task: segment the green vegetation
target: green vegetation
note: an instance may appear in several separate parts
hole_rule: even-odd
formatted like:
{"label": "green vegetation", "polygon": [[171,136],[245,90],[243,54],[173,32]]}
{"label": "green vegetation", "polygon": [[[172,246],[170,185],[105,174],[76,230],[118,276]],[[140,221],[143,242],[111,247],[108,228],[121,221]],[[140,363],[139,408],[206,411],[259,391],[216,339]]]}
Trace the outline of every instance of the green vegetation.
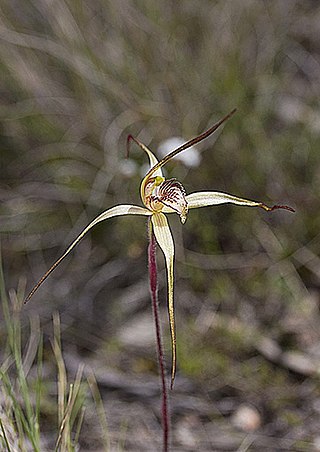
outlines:
{"label": "green vegetation", "polygon": [[[66,451],[72,452],[78,449],[78,444],[85,411],[87,393],[91,390],[102,429],[101,439],[107,450],[108,446],[107,426],[99,392],[93,373],[89,374],[87,387],[83,381],[83,365],[79,366],[73,382],[69,382],[62,351],[60,320],[58,313],[53,315],[53,335],[51,356],[44,359],[43,338],[38,317],[31,318],[29,332],[27,336],[21,325],[21,311],[25,294],[21,285],[17,291],[10,291],[10,301],[7,297],[2,269],[0,265],[0,277],[1,299],[4,321],[4,329],[2,333],[7,339],[0,369],[1,404],[0,415],[0,442],[2,450],[13,451],[25,451],[32,450],[41,452],[45,450]],[[57,368],[55,397],[51,394],[54,381],[50,382],[44,376],[43,366],[47,363],[47,359],[54,359]],[[50,437],[55,437],[55,443],[50,444],[50,440],[44,424],[50,427]],[[53,431],[52,424],[57,424]]]}

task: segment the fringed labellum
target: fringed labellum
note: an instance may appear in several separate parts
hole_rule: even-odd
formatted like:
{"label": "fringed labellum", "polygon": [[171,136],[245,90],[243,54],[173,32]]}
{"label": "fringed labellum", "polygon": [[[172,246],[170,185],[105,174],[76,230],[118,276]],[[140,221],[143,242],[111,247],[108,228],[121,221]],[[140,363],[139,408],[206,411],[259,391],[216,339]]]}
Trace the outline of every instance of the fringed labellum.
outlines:
{"label": "fringed labellum", "polygon": [[151,178],[145,183],[143,201],[146,207],[155,212],[161,212],[165,206],[179,214],[182,223],[185,223],[187,217],[188,205],[185,197],[186,193],[182,184],[174,178],[166,180],[159,176]]}

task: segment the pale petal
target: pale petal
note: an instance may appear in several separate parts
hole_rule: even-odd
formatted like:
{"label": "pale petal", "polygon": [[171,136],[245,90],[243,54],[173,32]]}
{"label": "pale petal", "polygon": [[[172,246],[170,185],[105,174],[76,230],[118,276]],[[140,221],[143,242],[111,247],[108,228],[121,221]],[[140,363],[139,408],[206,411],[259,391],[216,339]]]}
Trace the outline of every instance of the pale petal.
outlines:
{"label": "pale petal", "polygon": [[231,203],[239,205],[257,206],[261,205],[261,203],[240,198],[225,193],[219,192],[215,192],[197,192],[189,194],[186,197],[187,202],[189,208],[196,208],[227,203]]}
{"label": "pale petal", "polygon": [[209,206],[222,204],[226,203],[230,203],[238,205],[253,207],[260,207],[267,211],[270,211],[278,209],[283,209],[288,210],[294,212],[294,209],[288,206],[284,205],[275,205],[270,207],[265,204],[261,202],[249,200],[241,198],[228,194],[220,192],[196,192],[190,194],[186,196],[186,200],[188,204],[189,209]]}
{"label": "pale petal", "polygon": [[[150,168],[151,168],[159,163],[157,159],[150,149],[143,145],[143,148],[148,155],[150,164]],[[159,169],[155,171],[153,175],[156,177],[157,176],[163,177],[163,173],[161,168],[159,168]]]}
{"label": "pale petal", "polygon": [[168,289],[168,309],[171,335],[172,353],[172,364],[171,385],[171,389],[174,382],[176,370],[176,341],[175,328],[174,305],[173,291],[174,277],[173,269],[174,259],[174,244],[171,232],[165,215],[161,213],[154,213],[151,218],[154,232],[157,242],[164,253],[167,271]]}
{"label": "pale petal", "polygon": [[[159,162],[155,156],[150,149],[136,138],[131,135],[129,135],[127,139],[127,154],[129,154],[129,148],[130,140],[133,140],[142,150],[146,152],[149,158],[150,166],[150,168],[157,166]],[[150,170],[149,170],[147,174],[143,179],[140,186],[140,193],[142,201],[145,203],[145,190],[147,181],[148,183]],[[159,177],[163,178],[162,168],[161,170],[160,166],[158,169],[153,172],[153,176],[155,177]]]}
{"label": "pale petal", "polygon": [[29,294],[25,300],[25,304],[32,297],[35,292],[44,281],[51,273],[60,263],[71,251],[80,241],[89,230],[98,223],[107,219],[117,216],[125,215],[129,214],[134,215],[144,215],[149,216],[153,213],[145,208],[139,206],[131,205],[118,205],[103,212],[90,223],[78,236],[71,244],[63,254],[50,268],[42,277],[34,287]]}

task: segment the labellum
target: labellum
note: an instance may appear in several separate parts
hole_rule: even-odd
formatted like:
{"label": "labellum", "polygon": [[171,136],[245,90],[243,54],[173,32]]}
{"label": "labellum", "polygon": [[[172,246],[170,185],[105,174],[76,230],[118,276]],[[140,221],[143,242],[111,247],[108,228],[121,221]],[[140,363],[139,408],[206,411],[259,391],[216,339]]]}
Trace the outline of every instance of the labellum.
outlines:
{"label": "labellum", "polygon": [[177,212],[180,216],[181,222],[185,223],[187,217],[188,205],[184,195],[186,195],[185,190],[183,186],[180,182],[173,178],[162,182],[157,188],[156,199],[166,206],[172,209]]}

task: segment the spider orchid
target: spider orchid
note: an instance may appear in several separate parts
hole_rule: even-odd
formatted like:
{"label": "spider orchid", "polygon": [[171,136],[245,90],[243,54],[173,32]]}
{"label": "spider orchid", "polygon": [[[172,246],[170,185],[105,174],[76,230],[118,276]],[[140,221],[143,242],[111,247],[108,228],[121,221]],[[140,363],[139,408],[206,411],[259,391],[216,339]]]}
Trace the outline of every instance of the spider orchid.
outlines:
{"label": "spider orchid", "polygon": [[141,198],[145,207],[133,205],[118,205],[106,210],[94,219],[77,237],[60,257],[41,278],[31,291],[25,300],[25,303],[29,301],[39,287],[51,273],[80,241],[91,228],[100,222],[116,216],[129,215],[142,215],[150,218],[149,236],[151,241],[154,233],[156,241],[164,254],[167,272],[168,296],[168,307],[171,338],[172,355],[171,388],[173,387],[176,371],[176,342],[173,289],[174,285],[174,241],[165,214],[176,213],[180,216],[181,223],[185,223],[189,209],[222,204],[230,203],[242,206],[259,207],[267,211],[272,211],[278,209],[285,209],[293,212],[293,208],[283,205],[276,205],[270,207],[263,203],[237,197],[224,193],[211,191],[195,192],[187,195],[182,184],[175,179],[166,180],[162,172],[162,167],[178,154],[206,138],[214,132],[235,113],[236,108],[205,132],[183,144],[159,161],[147,146],[131,135],[128,136],[127,145],[127,150],[129,154],[129,145],[132,140],[143,150],[147,153],[151,167],[142,181],[140,189]]}

